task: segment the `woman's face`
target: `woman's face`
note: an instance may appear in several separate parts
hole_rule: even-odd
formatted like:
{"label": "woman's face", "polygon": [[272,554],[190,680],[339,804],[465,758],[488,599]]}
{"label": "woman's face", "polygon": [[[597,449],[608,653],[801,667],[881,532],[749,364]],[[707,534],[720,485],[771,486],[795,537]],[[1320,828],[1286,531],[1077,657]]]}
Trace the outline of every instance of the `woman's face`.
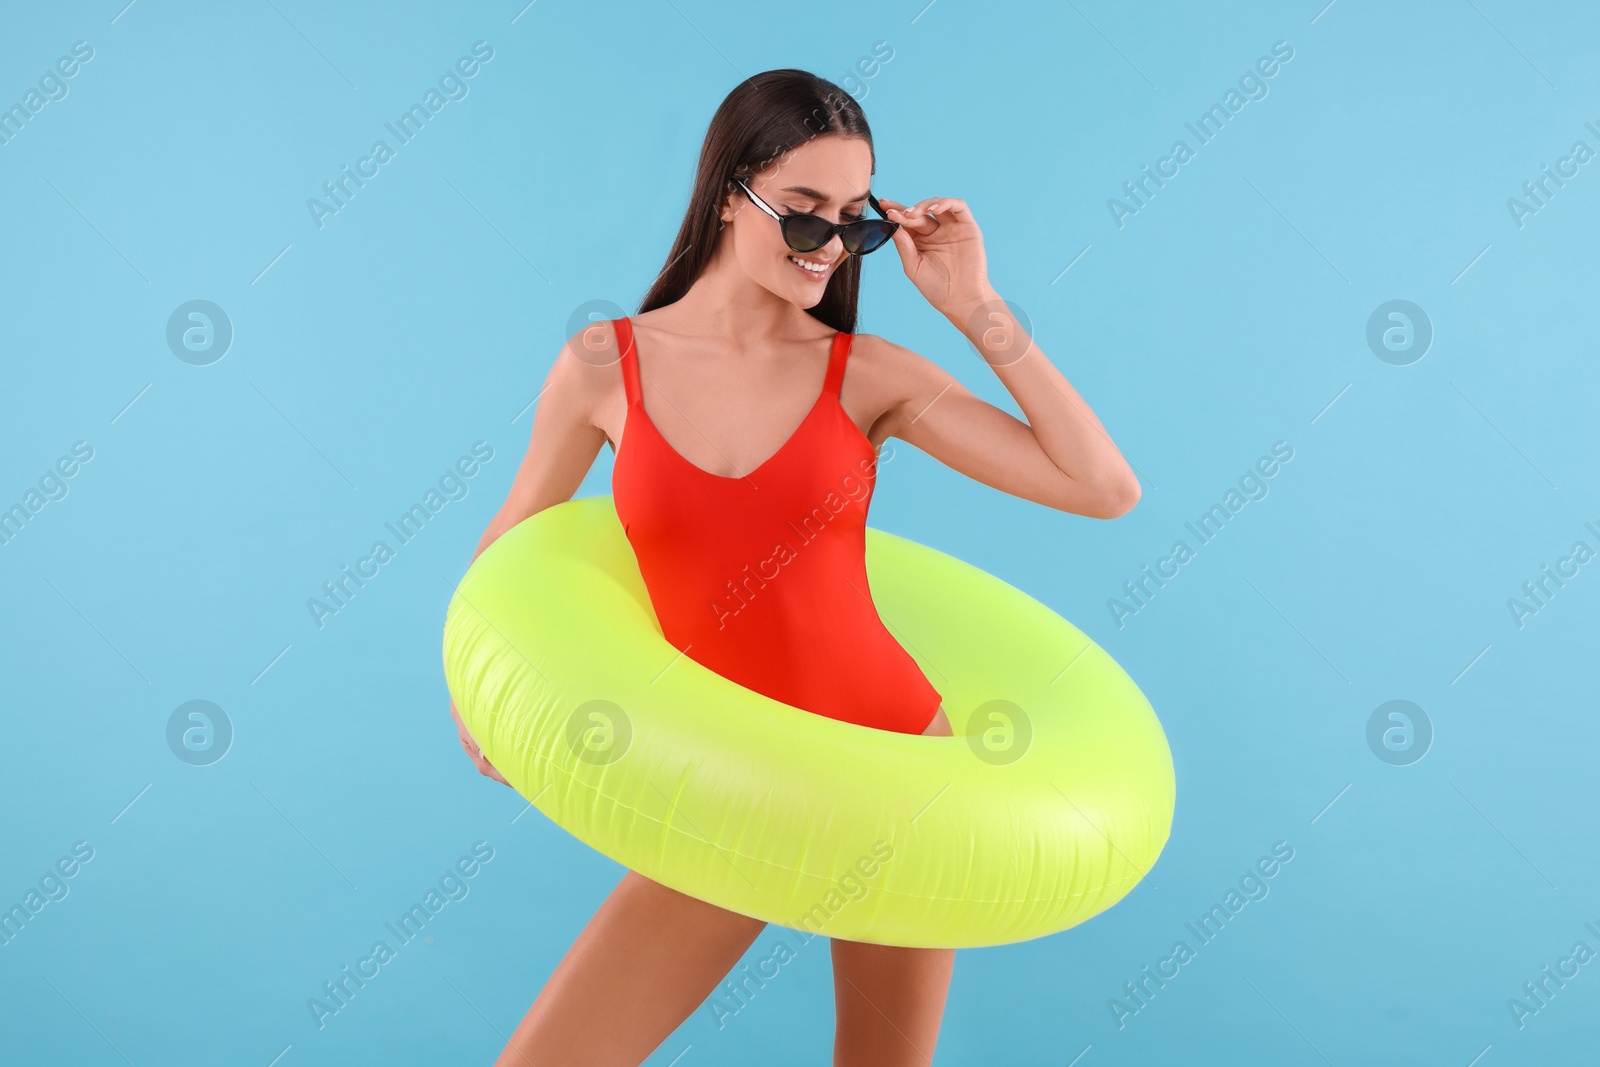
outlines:
{"label": "woman's face", "polygon": [[[869,143],[858,137],[830,134],[817,137],[788,153],[746,182],[752,192],[780,214],[815,214],[834,222],[853,221],[869,210],[866,199],[871,177],[872,159]],[[806,309],[819,304],[832,274],[842,265],[847,254],[837,234],[823,248],[807,253],[796,253],[784,242],[779,223],[748,198],[741,189],[734,187],[723,205],[724,240],[731,242],[734,257],[752,279],[778,296]]]}

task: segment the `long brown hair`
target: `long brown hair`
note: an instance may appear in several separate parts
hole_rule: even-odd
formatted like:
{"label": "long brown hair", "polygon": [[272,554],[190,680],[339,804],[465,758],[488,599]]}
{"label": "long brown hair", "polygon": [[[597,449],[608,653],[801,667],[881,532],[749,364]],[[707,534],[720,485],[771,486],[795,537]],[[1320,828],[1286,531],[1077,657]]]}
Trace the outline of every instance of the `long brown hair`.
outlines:
{"label": "long brown hair", "polygon": [[[687,212],[664,267],[639,305],[639,314],[680,300],[713,258],[722,226],[720,210],[734,177],[749,179],[784,154],[826,133],[861,137],[872,151],[872,139],[867,120],[857,101],[837,85],[806,71],[788,68],[762,72],[743,81],[730,92],[713,114],[703,143]],[[807,312],[836,331],[855,332],[861,266],[859,256],[847,255],[831,277],[820,302]]]}

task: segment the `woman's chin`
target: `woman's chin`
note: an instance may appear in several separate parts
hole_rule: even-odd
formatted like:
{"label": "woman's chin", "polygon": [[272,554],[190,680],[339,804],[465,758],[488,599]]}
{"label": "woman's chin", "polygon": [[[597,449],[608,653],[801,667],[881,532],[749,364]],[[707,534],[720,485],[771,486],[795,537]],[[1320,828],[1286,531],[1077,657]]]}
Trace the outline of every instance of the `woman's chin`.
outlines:
{"label": "woman's chin", "polygon": [[831,275],[819,281],[801,280],[799,284],[792,287],[795,294],[793,301],[802,307],[809,308],[817,306],[822,300],[827,290],[827,283],[832,279]]}
{"label": "woman's chin", "polygon": [[809,285],[803,282],[798,285],[791,284],[781,287],[768,287],[774,294],[804,310],[808,310],[819,305],[826,291],[826,285]]}

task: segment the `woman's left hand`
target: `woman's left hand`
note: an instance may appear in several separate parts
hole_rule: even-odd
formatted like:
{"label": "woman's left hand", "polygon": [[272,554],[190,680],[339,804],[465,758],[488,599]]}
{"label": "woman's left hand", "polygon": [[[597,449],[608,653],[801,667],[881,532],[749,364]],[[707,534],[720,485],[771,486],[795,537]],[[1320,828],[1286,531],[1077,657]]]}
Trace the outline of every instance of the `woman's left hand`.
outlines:
{"label": "woman's left hand", "polygon": [[878,198],[891,220],[902,224],[893,237],[907,277],[936,309],[948,317],[995,295],[988,279],[981,232],[966,202],[960,198],[933,197],[909,206],[886,198]]}

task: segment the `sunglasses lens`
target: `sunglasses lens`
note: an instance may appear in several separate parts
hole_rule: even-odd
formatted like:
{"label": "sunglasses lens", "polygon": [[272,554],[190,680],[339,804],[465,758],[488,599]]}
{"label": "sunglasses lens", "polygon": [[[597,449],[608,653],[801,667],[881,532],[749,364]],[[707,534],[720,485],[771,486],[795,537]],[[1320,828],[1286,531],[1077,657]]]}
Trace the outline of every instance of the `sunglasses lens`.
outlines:
{"label": "sunglasses lens", "polygon": [[847,251],[856,255],[864,255],[877,249],[890,239],[895,228],[893,223],[875,220],[864,220],[853,224],[842,233],[842,240]]}
{"label": "sunglasses lens", "polygon": [[786,216],[783,221],[783,234],[789,247],[798,252],[808,252],[817,250],[832,238],[831,226],[825,219],[811,215]]}

